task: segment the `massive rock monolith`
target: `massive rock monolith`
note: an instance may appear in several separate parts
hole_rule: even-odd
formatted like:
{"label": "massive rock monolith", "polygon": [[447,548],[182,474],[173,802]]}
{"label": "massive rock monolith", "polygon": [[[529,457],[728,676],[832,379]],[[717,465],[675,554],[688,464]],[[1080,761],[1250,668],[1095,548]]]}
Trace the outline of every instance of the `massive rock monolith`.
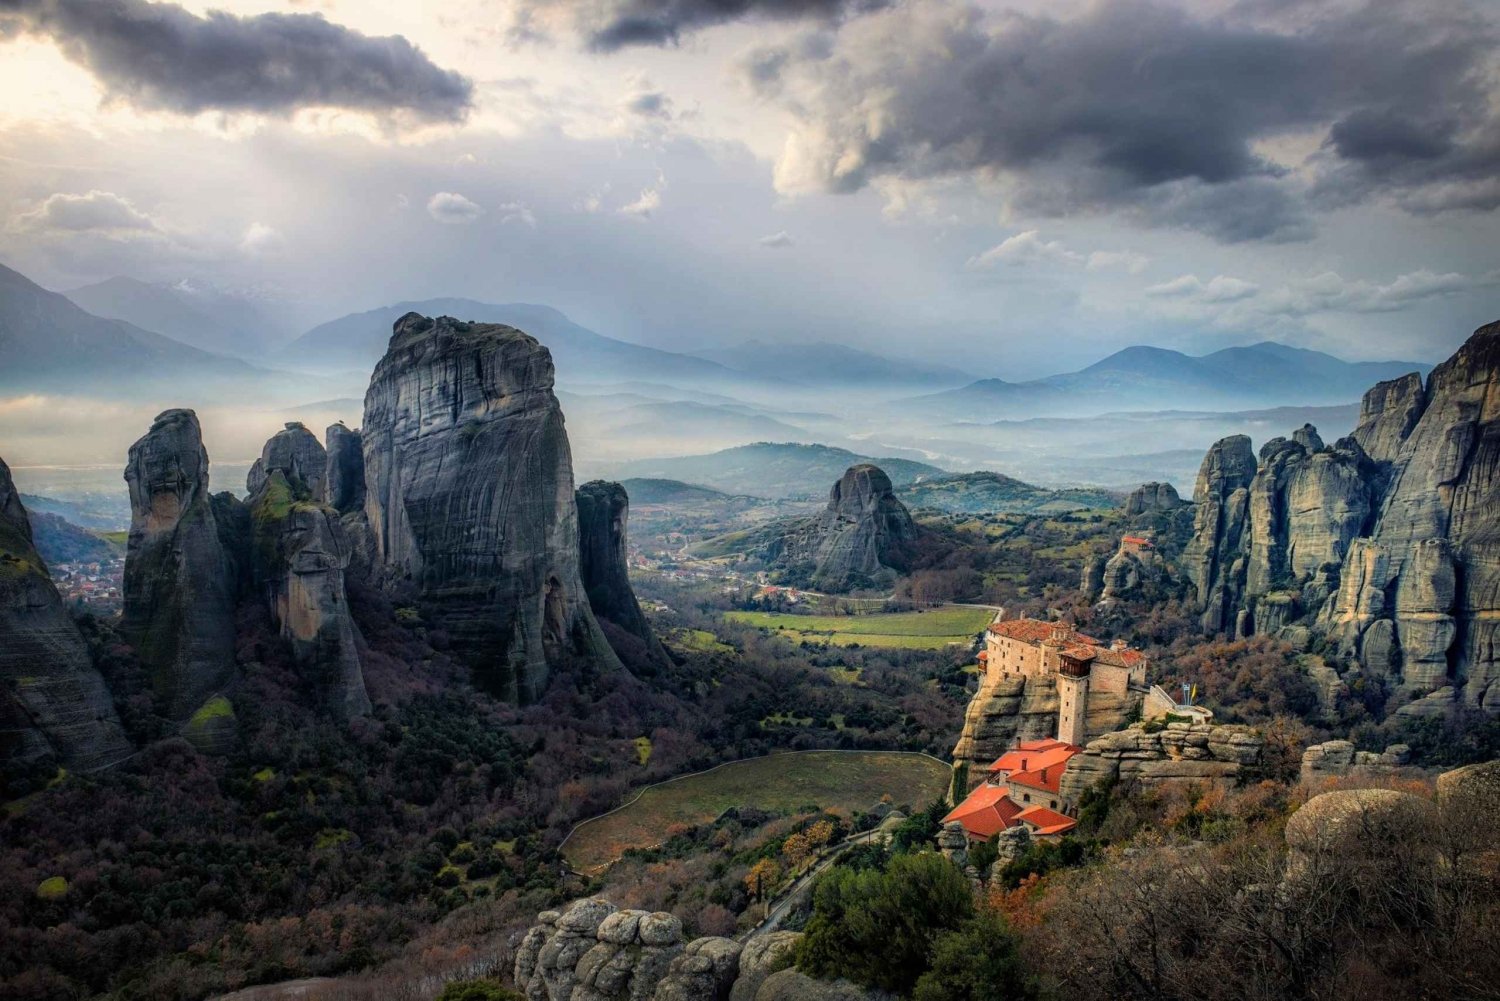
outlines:
{"label": "massive rock monolith", "polygon": [[1417,373],[1377,385],[1365,395],[1358,429],[1328,449],[1306,428],[1292,441],[1276,439],[1263,448],[1259,465],[1247,481],[1242,460],[1249,443],[1236,447],[1235,477],[1219,476],[1225,442],[1211,450],[1198,480],[1196,534],[1184,555],[1185,569],[1197,587],[1206,630],[1248,634],[1312,626],[1331,639],[1346,659],[1385,681],[1405,701],[1453,689],[1462,703],[1500,713],[1500,322],[1480,328],[1454,356],[1433,370],[1424,386]]}
{"label": "massive rock monolith", "polygon": [[639,639],[645,646],[647,656],[660,661],[664,654],[635,596],[629,579],[627,535],[629,500],[623,485],[613,482],[593,481],[584,484],[576,491],[580,546],[580,571],[593,613]]}
{"label": "massive rock monolith", "polygon": [[124,605],[121,630],[149,671],[162,709],[172,718],[184,721],[215,695],[227,690],[235,678],[235,601],[238,591],[234,563],[226,554],[208,491],[208,460],[196,414],[190,410],[168,410],[157,417],[148,433],[131,446],[125,474],[133,509],[124,576]]}
{"label": "massive rock monolith", "polygon": [[[355,629],[346,593],[345,574],[350,564],[350,545],[335,508],[318,500],[324,472],[331,464],[315,437],[300,424],[291,424],[268,441],[250,479],[253,490],[249,502],[253,541],[253,569],[256,584],[264,596],[283,637],[289,640],[304,681],[320,706],[342,717],[364,715],[371,707],[364,682]],[[310,483],[304,476],[312,471],[319,475]]]}
{"label": "massive rock monolith", "polygon": [[32,529],[7,465],[0,459],[0,762],[33,760],[51,753],[74,768],[95,768],[126,757],[131,750],[106,685],[92,664],[84,639],[69,616],[43,562],[32,542]]}
{"label": "massive rock monolith", "polygon": [[545,689],[550,669],[573,656],[619,665],[592,613],[579,570],[578,522],[569,444],[557,398],[551,356],[534,338],[512,327],[408,314],[397,320],[388,350],[376,368],[366,396],[362,434],[366,489],[365,510],[384,584],[390,588],[415,587],[427,619],[445,632],[485,685],[511,699],[533,700]]}
{"label": "massive rock monolith", "polygon": [[910,566],[911,548],[918,538],[918,529],[904,504],[895,496],[890,479],[881,469],[868,463],[850,467],[831,488],[826,508],[799,536],[786,539],[787,552],[812,563],[811,585],[832,592],[887,587]]}
{"label": "massive rock monolith", "polygon": [[1124,514],[1128,517],[1172,512],[1178,510],[1184,503],[1173,486],[1169,483],[1152,481],[1141,485],[1131,492],[1127,498],[1124,507]]}

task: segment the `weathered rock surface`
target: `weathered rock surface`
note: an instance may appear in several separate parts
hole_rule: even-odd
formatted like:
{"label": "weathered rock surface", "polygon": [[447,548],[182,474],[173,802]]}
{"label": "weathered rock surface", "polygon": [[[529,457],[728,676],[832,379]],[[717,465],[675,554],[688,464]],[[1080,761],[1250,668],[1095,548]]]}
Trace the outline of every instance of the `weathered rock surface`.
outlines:
{"label": "weathered rock surface", "polygon": [[325,501],[342,515],[363,511],[365,501],[364,462],[361,435],[358,430],[350,430],[340,422],[327,427],[325,434],[325,445],[327,457],[327,468],[325,479]]}
{"label": "weathered rock surface", "polygon": [[728,1001],[754,1001],[762,985],[777,970],[789,964],[797,944],[802,937],[801,933],[788,931],[773,931],[750,939],[743,947],[739,962],[739,976],[730,990]]}
{"label": "weathered rock surface", "polygon": [[104,681],[91,662],[86,643],[67,612],[43,562],[33,545],[30,521],[4,461],[0,459],[0,761],[34,759],[51,753],[74,768],[96,768],[126,757],[131,749]]}
{"label": "weathered rock surface", "polygon": [[890,997],[882,992],[867,990],[843,980],[833,981],[816,980],[794,969],[787,969],[773,974],[767,978],[755,995],[755,1001],[877,1001]]}
{"label": "weathered rock surface", "polygon": [[190,410],[168,410],[157,417],[148,433],[131,446],[125,473],[131,499],[132,517],[123,581],[124,603],[121,629],[150,673],[159,702],[168,716],[185,721],[211,697],[228,689],[235,678],[235,599],[239,590],[233,561],[226,554],[208,491],[208,460],[196,415]]}
{"label": "weathered rock surface", "polygon": [[[337,715],[348,717],[366,714],[371,708],[364,682],[354,623],[349,609],[345,580],[352,553],[337,510],[316,498],[331,462],[314,436],[300,425],[291,425],[268,441],[258,462],[258,487],[249,500],[253,540],[255,583],[264,596],[283,637],[290,640],[295,659],[317,703]],[[303,472],[317,469],[321,477],[310,484]]]}
{"label": "weathered rock surface", "polygon": [[1171,723],[1163,730],[1150,734],[1139,724],[1107,734],[1089,742],[1082,752],[1070,759],[1061,779],[1060,791],[1064,801],[1077,803],[1083,793],[1101,781],[1135,781],[1150,784],[1184,781],[1231,786],[1258,773],[1265,740],[1247,726]]}
{"label": "weathered rock surface", "polygon": [[529,335],[505,325],[466,323],[447,317],[430,319],[411,312],[396,322],[388,351],[376,367],[366,398],[362,434],[366,489],[365,510],[382,576],[388,586],[414,585],[430,621],[444,630],[484,684],[511,699],[534,700],[545,688],[551,667],[574,655],[619,666],[590,609],[579,569],[578,523],[569,445],[554,387],[551,354]]}
{"label": "weathered rock surface", "polygon": [[1285,837],[1293,870],[1314,864],[1320,856],[1344,858],[1373,858],[1402,849],[1431,827],[1431,805],[1412,794],[1388,789],[1333,790],[1314,797],[1297,810],[1287,822]]}
{"label": "weathered rock surface", "polygon": [[1152,481],[1139,486],[1128,495],[1124,507],[1124,514],[1128,517],[1135,517],[1148,514],[1169,513],[1178,510],[1184,503],[1174,487],[1169,483]]}
{"label": "weathered rock surface", "polygon": [[648,657],[661,660],[666,657],[635,596],[629,579],[627,534],[629,501],[624,486],[613,482],[593,481],[580,486],[576,493],[579,527],[581,577],[595,616],[614,624],[639,639],[646,647]]}
{"label": "weathered rock surface", "polygon": [[[1416,374],[1377,385],[1365,395],[1359,426],[1351,436],[1326,449],[1310,428],[1266,444],[1256,470],[1246,479],[1247,440],[1229,439],[1211,449],[1199,477],[1194,538],[1184,554],[1184,570],[1195,585],[1206,631],[1275,632],[1294,624],[1316,625],[1347,659],[1391,683],[1403,700],[1420,699],[1451,686],[1464,704],[1500,713],[1500,322],[1479,329],[1454,356],[1433,370],[1425,386]],[[1280,608],[1262,607],[1265,598],[1279,594]]]}

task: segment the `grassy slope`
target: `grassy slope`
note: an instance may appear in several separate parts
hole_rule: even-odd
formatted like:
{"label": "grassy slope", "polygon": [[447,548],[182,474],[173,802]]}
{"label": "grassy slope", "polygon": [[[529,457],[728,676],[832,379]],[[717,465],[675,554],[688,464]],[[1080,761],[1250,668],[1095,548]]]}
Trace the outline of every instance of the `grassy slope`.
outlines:
{"label": "grassy slope", "polygon": [[892,752],[855,752],[815,751],[778,754],[728,764],[715,770],[648,788],[636,802],[617,812],[578,827],[563,849],[566,857],[575,870],[589,872],[602,868],[630,848],[647,848],[662,842],[667,828],[675,824],[698,824],[710,821],[731,807],[749,807],[786,813],[812,807],[843,812],[869,809],[886,794],[896,803],[922,806],[945,793],[951,777],[949,766],[923,755]]}

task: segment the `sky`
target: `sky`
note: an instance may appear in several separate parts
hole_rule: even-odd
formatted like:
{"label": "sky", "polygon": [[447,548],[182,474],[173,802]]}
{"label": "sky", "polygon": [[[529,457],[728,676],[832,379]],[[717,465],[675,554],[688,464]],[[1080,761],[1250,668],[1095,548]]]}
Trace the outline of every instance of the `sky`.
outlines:
{"label": "sky", "polygon": [[679,351],[747,341],[833,341],[1017,380],[1078,367],[1132,343],[1196,352],[1270,339],[1360,359],[1442,360],[1500,306],[1500,4],[1319,0],[952,2],[948,0],[316,0],[152,3],[141,0],[0,0],[0,261],[57,290],[123,275],[155,282],[189,280],[282,304],[310,323],[400,300],[440,296],[547,303],[601,333]]}

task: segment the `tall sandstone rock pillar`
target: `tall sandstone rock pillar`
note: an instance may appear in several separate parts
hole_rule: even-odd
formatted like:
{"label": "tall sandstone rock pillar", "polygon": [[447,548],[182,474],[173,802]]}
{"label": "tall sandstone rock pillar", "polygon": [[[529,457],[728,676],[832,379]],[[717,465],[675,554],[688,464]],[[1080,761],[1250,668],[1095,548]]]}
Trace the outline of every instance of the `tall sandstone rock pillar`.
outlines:
{"label": "tall sandstone rock pillar", "polygon": [[355,628],[347,598],[345,581],[352,550],[337,509],[321,499],[325,491],[325,472],[337,469],[313,434],[295,421],[268,441],[249,478],[254,577],[284,638],[289,640],[305,684],[318,704],[338,716],[349,717],[367,714],[371,707],[364,681]]}
{"label": "tall sandstone rock pillar", "polygon": [[125,474],[133,512],[125,567],[122,630],[149,671],[163,709],[173,719],[184,720],[231,684],[235,675],[235,602],[238,591],[235,566],[223,547],[208,488],[209,463],[195,412],[181,409],[160,413],[146,435],[131,446]]}
{"label": "tall sandstone rock pillar", "polygon": [[375,369],[366,397],[362,432],[366,489],[365,511],[386,586],[414,586],[430,622],[447,632],[456,650],[473,666],[480,681],[506,697],[527,702],[540,696],[552,668],[573,656],[619,665],[592,613],[579,571],[579,533],[569,443],[555,393],[551,354],[528,334],[504,325],[470,323],[409,313],[396,322],[388,350]]}
{"label": "tall sandstone rock pillar", "polygon": [[15,488],[8,466],[0,459],[0,761],[26,761],[53,754],[75,768],[92,768],[110,764],[130,754],[130,747],[104,682],[91,662],[85,641],[69,616],[40,556],[33,545],[30,520]]}

